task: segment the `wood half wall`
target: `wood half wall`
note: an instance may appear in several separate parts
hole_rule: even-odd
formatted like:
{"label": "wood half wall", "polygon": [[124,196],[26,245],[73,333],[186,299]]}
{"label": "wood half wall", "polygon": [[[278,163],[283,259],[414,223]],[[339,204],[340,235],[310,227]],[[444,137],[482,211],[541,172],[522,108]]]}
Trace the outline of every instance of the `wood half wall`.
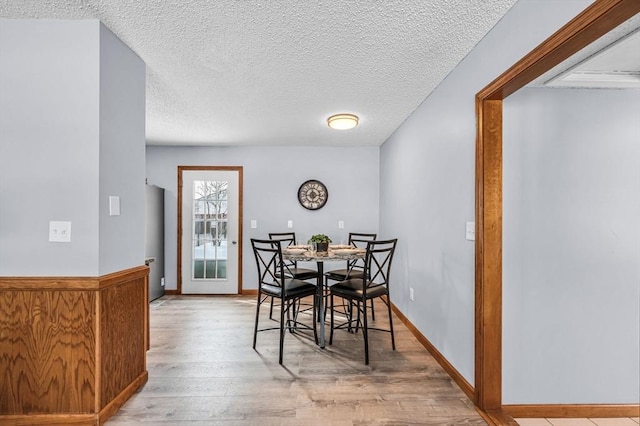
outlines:
{"label": "wood half wall", "polygon": [[142,266],[99,277],[0,277],[0,424],[78,424],[95,425],[104,423],[147,380],[146,353],[148,346],[148,267]]}

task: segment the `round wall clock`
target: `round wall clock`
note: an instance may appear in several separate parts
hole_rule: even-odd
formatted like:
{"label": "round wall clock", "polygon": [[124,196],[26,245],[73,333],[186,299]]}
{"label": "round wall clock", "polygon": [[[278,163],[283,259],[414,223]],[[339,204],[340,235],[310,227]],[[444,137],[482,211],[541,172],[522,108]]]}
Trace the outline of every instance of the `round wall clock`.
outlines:
{"label": "round wall clock", "polygon": [[310,210],[316,210],[321,208],[326,204],[328,197],[328,191],[325,185],[321,182],[317,180],[308,180],[301,185],[298,190],[298,200],[303,207]]}

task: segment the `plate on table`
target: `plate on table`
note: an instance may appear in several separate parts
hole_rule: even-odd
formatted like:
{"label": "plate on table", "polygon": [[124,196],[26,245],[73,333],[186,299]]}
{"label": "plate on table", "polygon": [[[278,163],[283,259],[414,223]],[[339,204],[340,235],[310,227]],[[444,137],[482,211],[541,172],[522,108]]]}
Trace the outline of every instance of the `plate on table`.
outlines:
{"label": "plate on table", "polygon": [[342,248],[336,249],[335,247],[332,251],[336,254],[341,255],[357,254],[360,252],[356,249],[352,248]]}
{"label": "plate on table", "polygon": [[290,248],[290,247],[285,250],[287,254],[291,254],[296,255],[304,253],[304,252],[308,250],[305,248]]}
{"label": "plate on table", "polygon": [[338,244],[334,245],[331,245],[330,248],[335,251],[335,250],[346,249],[353,249],[354,247],[350,245]]}

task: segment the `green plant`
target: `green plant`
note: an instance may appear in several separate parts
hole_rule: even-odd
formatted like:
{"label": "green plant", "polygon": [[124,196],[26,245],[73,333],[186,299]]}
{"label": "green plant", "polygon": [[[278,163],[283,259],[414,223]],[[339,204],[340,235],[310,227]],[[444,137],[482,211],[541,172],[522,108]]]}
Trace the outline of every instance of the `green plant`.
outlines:
{"label": "green plant", "polygon": [[327,235],[323,234],[315,234],[314,236],[313,234],[309,240],[309,242],[323,243],[331,243],[332,241]]}

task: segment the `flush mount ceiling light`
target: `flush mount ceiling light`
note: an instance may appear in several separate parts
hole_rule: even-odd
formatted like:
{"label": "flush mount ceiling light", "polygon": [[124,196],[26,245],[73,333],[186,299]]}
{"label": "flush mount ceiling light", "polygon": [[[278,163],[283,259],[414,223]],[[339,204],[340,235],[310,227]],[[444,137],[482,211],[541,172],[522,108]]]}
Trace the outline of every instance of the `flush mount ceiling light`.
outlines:
{"label": "flush mount ceiling light", "polygon": [[357,126],[359,119],[356,115],[352,114],[338,114],[330,116],[327,120],[327,125],[333,129],[342,130],[352,129]]}

